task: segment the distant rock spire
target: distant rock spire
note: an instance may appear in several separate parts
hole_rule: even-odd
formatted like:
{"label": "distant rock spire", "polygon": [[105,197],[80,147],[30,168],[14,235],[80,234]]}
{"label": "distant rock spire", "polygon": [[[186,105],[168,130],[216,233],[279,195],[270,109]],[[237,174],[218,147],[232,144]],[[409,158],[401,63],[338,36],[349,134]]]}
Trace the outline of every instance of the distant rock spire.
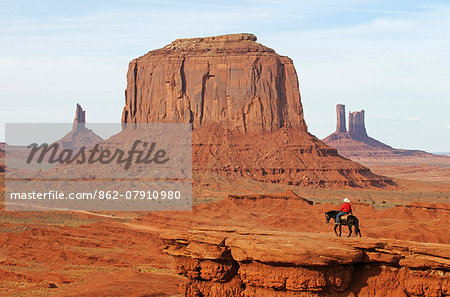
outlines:
{"label": "distant rock spire", "polygon": [[343,133],[347,132],[346,126],[345,111],[345,105],[341,104],[337,104],[336,107],[337,124],[335,133]]}
{"label": "distant rock spire", "polygon": [[362,111],[350,112],[349,113],[349,131],[350,135],[354,138],[361,138],[368,137],[365,126],[364,114],[364,110],[360,110]]}
{"label": "distant rock spire", "polygon": [[[397,162],[403,158],[409,162],[416,162],[421,159],[414,158],[440,158],[439,156],[428,153],[424,151],[414,150],[396,149],[378,140],[368,136],[365,125],[365,111],[363,110],[348,113],[348,132],[342,127],[345,114],[345,109],[344,105],[339,104],[336,106],[337,116],[337,130],[322,140],[330,146],[336,148],[339,154],[352,160],[368,162],[386,160],[394,160]],[[448,162],[447,158],[442,158],[442,162]]]}
{"label": "distant rock spire", "polygon": [[352,112],[349,112],[348,121],[348,129],[347,131],[346,122],[345,105],[341,104],[336,104],[336,131],[327,137],[323,139],[324,142],[329,143],[336,140],[343,139],[358,139],[360,140],[369,138],[366,131],[365,124],[365,114],[364,110]]}
{"label": "distant rock spire", "polygon": [[85,122],[86,124],[85,117],[85,110],[82,109],[81,105],[77,103],[76,110],[76,114],[73,123],[73,128],[76,129],[81,127],[85,127]]}

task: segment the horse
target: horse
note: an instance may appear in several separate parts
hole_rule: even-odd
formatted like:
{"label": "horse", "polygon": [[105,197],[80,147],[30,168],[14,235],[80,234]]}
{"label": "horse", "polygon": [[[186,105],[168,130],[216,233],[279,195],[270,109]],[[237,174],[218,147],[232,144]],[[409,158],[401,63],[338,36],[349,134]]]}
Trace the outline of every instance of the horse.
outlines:
{"label": "horse", "polygon": [[[335,225],[334,230],[336,236],[341,236],[341,226],[343,225],[347,225],[349,229],[349,233],[348,237],[350,237],[352,233],[352,226],[356,227],[355,228],[355,234],[360,236],[361,238],[361,233],[359,227],[359,221],[357,217],[353,215],[349,215],[347,218],[346,222],[341,222],[341,224],[337,224]],[[336,211],[332,210],[334,211],[329,211],[325,213],[326,221],[327,225],[329,223],[330,219],[336,220],[336,216],[339,212],[340,211]],[[339,225],[339,234],[338,234],[336,229],[338,225]]]}

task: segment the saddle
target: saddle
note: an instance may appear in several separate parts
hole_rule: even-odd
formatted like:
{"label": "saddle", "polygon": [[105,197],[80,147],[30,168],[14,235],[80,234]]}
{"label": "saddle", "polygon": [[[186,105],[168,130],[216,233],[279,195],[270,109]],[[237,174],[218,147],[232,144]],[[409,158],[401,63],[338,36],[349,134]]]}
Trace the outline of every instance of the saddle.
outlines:
{"label": "saddle", "polygon": [[347,219],[350,214],[346,214],[340,217],[341,225],[343,225],[347,224]]}

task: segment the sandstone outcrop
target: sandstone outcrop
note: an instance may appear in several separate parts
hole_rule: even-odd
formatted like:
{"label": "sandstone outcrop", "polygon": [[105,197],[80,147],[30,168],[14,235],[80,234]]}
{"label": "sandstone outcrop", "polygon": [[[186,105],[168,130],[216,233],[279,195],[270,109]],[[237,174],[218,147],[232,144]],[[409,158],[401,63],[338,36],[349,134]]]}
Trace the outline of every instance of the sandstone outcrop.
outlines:
{"label": "sandstone outcrop", "polygon": [[350,112],[349,113],[349,133],[352,137],[357,139],[360,138],[364,138],[368,137],[365,126],[364,111],[365,110],[360,110],[362,111]]}
{"label": "sandstone outcrop", "polygon": [[339,104],[336,105],[337,123],[336,132],[334,133],[343,133],[347,132],[345,120],[345,105]]}
{"label": "sandstone outcrop", "polygon": [[91,130],[85,127],[86,121],[86,111],[82,109],[81,105],[77,103],[75,117],[73,123],[73,129],[61,139],[55,142],[61,144],[63,149],[69,149],[76,150],[84,146],[84,147],[89,148],[103,140]]}
{"label": "sandstone outcrop", "polygon": [[256,37],[251,34],[235,34],[205,38],[179,39],[160,49],[154,50],[130,62],[127,77],[126,101],[122,116],[122,123],[193,123],[193,173],[201,179],[202,174],[214,173],[244,177],[264,182],[280,183],[310,186],[371,186],[384,187],[392,184],[391,179],[374,174],[367,168],[339,156],[337,152],[307,132],[307,126],[304,120],[297,75],[291,59],[278,55],[275,51],[256,42]]}
{"label": "sandstone outcrop", "polygon": [[377,160],[382,161],[407,161],[411,163],[417,162],[422,163],[435,162],[445,162],[445,164],[450,164],[450,157],[442,155],[436,155],[428,153],[424,151],[416,150],[396,149],[373,138],[368,136],[365,125],[365,114],[364,110],[353,112],[349,112],[348,124],[349,128],[347,132],[345,125],[345,105],[337,104],[337,130],[322,140],[330,146],[337,149],[339,154],[355,161],[362,162],[365,164],[372,164],[372,162]]}
{"label": "sandstone outcrop", "polygon": [[85,115],[86,111],[82,109],[81,105],[77,103],[76,110],[76,114],[74,119],[73,124],[74,129],[79,127],[80,126],[85,127],[86,120]]}
{"label": "sandstone outcrop", "polygon": [[269,133],[244,133],[230,129],[210,126],[193,130],[193,172],[199,180],[211,173],[233,177],[234,176],[242,177],[264,182],[306,186],[311,187],[361,187],[365,186],[384,187],[394,184],[389,178],[376,175],[367,168],[357,163],[352,162],[338,155],[336,151],[325,144],[309,133],[293,129],[282,129]]}
{"label": "sandstone outcrop", "polygon": [[284,127],[294,127],[306,131],[306,125],[304,120],[297,77],[292,61],[287,57],[280,56],[271,49],[256,43],[256,37],[251,34],[236,34],[214,37],[176,40],[162,49],[154,50],[130,63],[127,77],[126,102],[121,122],[128,123],[177,122],[192,123],[194,128],[213,123],[224,125],[228,128],[235,128],[241,131],[271,131]]}
{"label": "sandstone outcrop", "polygon": [[450,249],[448,245],[419,243],[394,240],[362,238],[345,240],[321,234],[256,230],[231,229],[192,230],[184,233],[164,233],[160,236],[166,245],[165,252],[175,257],[176,271],[190,280],[180,288],[184,296],[357,296],[435,296],[447,296],[450,292]]}
{"label": "sandstone outcrop", "polygon": [[[76,106],[75,117],[73,121],[72,128],[65,136],[53,143],[58,144],[58,150],[55,151],[55,157],[63,153],[63,151],[67,149],[77,153],[83,146],[87,150],[103,140],[90,129],[86,128],[86,113],[78,103]],[[4,162],[2,166],[2,160],[4,160],[5,146],[8,148],[8,166],[15,166],[11,164],[14,164],[18,167],[11,170],[11,174],[22,177],[26,176],[30,178],[33,174],[37,174],[41,179],[45,176],[51,178],[62,177],[61,172],[52,173],[49,171],[41,171],[34,168],[36,170],[28,170],[22,171],[24,168],[31,169],[25,162],[30,154],[30,149],[25,146],[14,146],[4,144],[0,148],[0,171],[4,171]],[[48,165],[47,160],[53,155],[49,153],[44,156],[44,163]],[[80,167],[75,166],[69,167],[74,172],[78,172],[79,174]],[[93,172],[97,169],[91,167],[91,171]],[[64,128],[68,130],[70,126],[64,126]],[[50,169],[48,168],[40,168],[43,169]],[[53,163],[54,166],[57,163]]]}
{"label": "sandstone outcrop", "polygon": [[[352,202],[354,214],[359,218],[362,237],[338,238],[333,234],[333,224],[326,224],[324,212],[338,208],[335,204],[314,204],[290,191],[278,194],[265,194],[231,195],[222,201],[194,206],[191,212],[174,212],[152,213],[134,220],[133,224],[154,230],[163,230],[164,250],[175,258],[175,270],[189,280],[181,288],[182,296],[348,296],[372,297],[383,296],[445,296],[449,293],[450,251],[450,236],[447,223],[450,208],[448,203],[415,203],[411,205],[400,205],[390,209],[376,210],[369,204]],[[347,229],[343,228],[343,236],[347,236]]]}

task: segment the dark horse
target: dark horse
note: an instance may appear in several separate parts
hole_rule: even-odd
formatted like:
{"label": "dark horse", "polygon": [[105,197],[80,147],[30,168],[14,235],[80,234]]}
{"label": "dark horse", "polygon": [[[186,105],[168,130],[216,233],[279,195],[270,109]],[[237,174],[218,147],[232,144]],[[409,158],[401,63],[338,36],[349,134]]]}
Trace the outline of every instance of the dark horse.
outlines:
{"label": "dark horse", "polygon": [[[349,229],[349,233],[348,237],[350,237],[352,233],[352,226],[356,227],[355,228],[355,234],[360,236],[361,238],[361,233],[359,227],[359,221],[356,216],[350,215],[347,218],[346,222],[342,222],[342,220],[341,219],[341,224],[337,225],[337,223],[334,228],[334,231],[337,236],[341,236],[341,226],[343,225],[347,225]],[[336,221],[336,215],[340,212],[338,211],[329,211],[325,213],[326,221],[327,225],[328,224],[331,218]],[[338,235],[337,230],[336,230],[339,225],[339,233]]]}

